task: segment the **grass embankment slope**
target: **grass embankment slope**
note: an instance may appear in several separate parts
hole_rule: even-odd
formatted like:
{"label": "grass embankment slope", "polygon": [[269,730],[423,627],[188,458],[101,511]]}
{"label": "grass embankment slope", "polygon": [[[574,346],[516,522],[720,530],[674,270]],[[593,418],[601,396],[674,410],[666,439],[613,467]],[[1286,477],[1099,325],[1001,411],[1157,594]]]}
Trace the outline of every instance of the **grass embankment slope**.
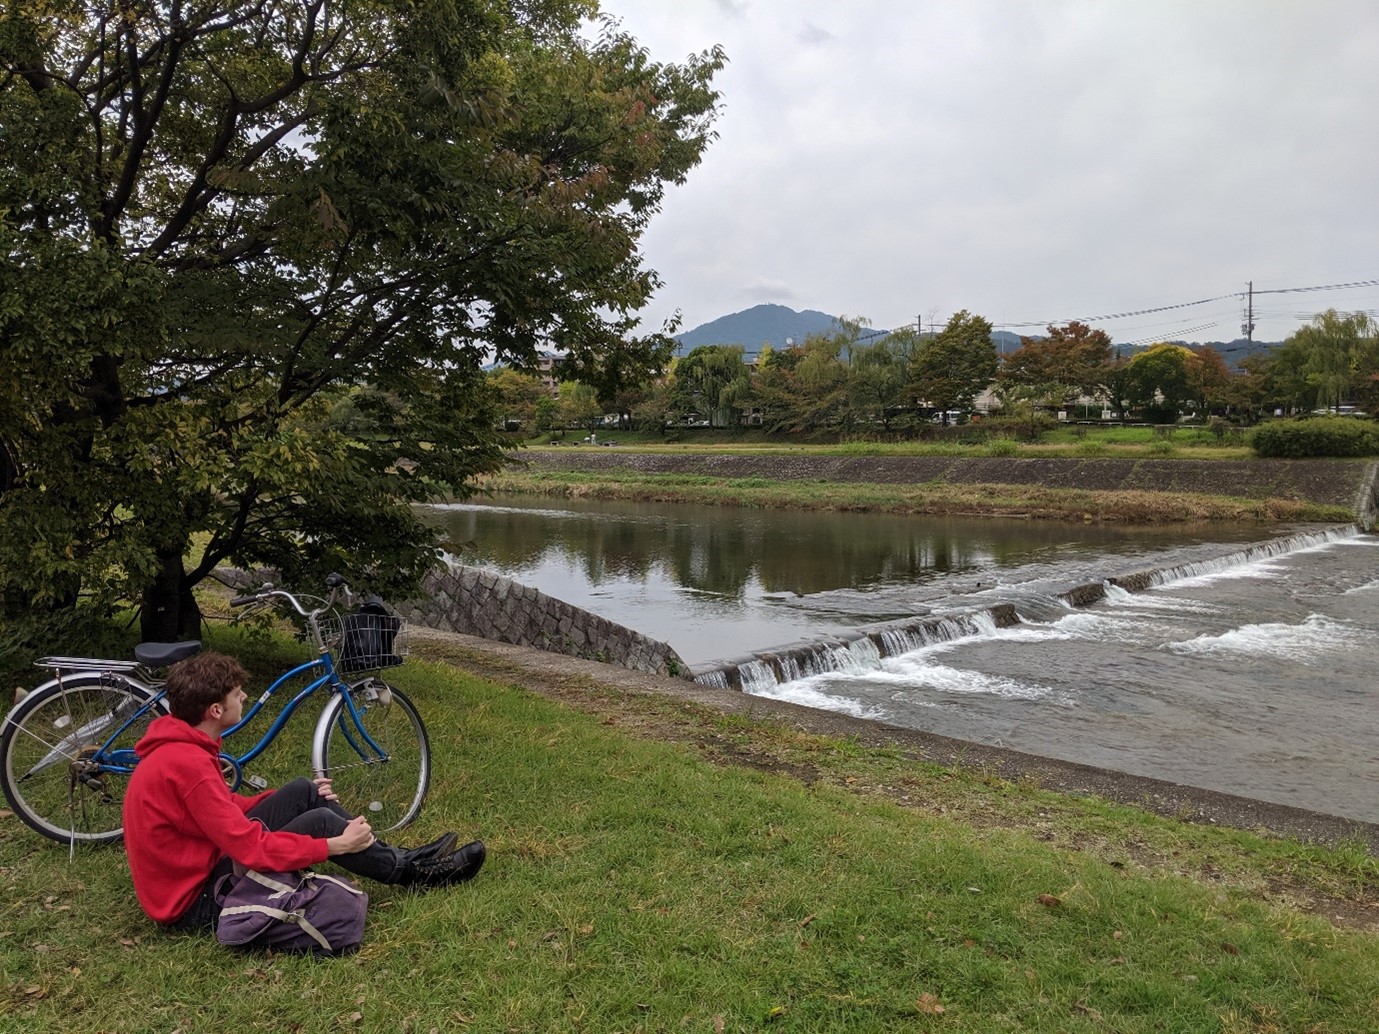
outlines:
{"label": "grass embankment slope", "polygon": [[512,467],[482,482],[488,490],[561,496],[749,506],[867,511],[942,516],[995,516],[1153,524],[1205,521],[1289,522],[1354,520],[1355,496],[1370,462],[1362,460],[1258,460],[1241,445],[1219,444],[1202,432],[1180,442],[1145,431],[1136,440],[1127,433],[1106,432],[1107,437],[1027,445],[1000,438],[986,444],[866,443],[789,447],[767,442],[619,443],[615,448],[538,444],[516,453]]}
{"label": "grass embankment slope", "polygon": [[[1140,812],[911,761],[891,752],[572,677],[556,685],[520,685],[492,661],[476,663],[459,648],[393,672],[427,717],[436,759],[432,796],[406,843],[455,827],[488,840],[491,862],[472,885],[421,895],[374,886],[367,940],[359,958],[318,963],[294,958],[228,955],[208,939],[155,932],[133,903],[120,849],[80,849],[70,864],[64,847],[38,839],[10,815],[0,819],[0,1029],[46,1031],[905,1031],[1340,1032],[1373,1030],[1379,999],[1379,938],[1329,917],[1373,900],[1379,870],[1359,846],[1325,849],[1148,816]],[[216,645],[247,656],[260,678],[285,663],[285,647],[221,629]],[[274,781],[303,768],[305,744],[276,747],[255,769]]]}

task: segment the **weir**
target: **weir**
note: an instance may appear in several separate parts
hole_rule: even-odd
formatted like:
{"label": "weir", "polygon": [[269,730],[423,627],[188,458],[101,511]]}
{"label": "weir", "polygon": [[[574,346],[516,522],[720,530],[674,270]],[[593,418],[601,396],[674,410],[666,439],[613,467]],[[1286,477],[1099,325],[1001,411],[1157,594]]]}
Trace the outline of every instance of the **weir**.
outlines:
{"label": "weir", "polygon": [[[713,687],[737,689],[749,693],[766,691],[770,687],[829,672],[858,674],[881,668],[883,660],[941,642],[948,642],[1022,623],[1015,601],[939,617],[930,615],[860,627],[853,631],[827,638],[756,651],[741,657],[710,662],[690,669],[695,682]],[[1058,603],[1070,609],[1088,606],[1113,596],[1142,591],[1185,579],[1220,573],[1236,567],[1363,535],[1356,525],[1295,534],[1251,545],[1214,558],[1113,576],[1103,580],[1076,585],[1055,594]]]}

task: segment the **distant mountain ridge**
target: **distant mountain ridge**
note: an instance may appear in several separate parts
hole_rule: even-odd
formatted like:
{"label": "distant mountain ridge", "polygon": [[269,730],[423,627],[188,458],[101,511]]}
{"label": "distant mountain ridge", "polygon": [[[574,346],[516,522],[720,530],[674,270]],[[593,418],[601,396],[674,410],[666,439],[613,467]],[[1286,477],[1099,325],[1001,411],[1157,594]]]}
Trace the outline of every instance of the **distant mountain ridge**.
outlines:
{"label": "distant mountain ridge", "polygon": [[[706,345],[739,345],[750,357],[766,345],[778,350],[788,347],[790,342],[800,344],[808,337],[836,332],[841,326],[839,318],[817,310],[797,311],[783,305],[766,303],[710,321],[676,336],[676,356],[684,356],[695,348]],[[1228,343],[1212,342],[1205,343],[1220,352],[1230,367],[1236,367],[1245,356],[1274,348],[1278,343],[1239,339]],[[1000,354],[1006,354],[1020,348],[1021,336],[1010,331],[994,330],[991,337]],[[1143,346],[1119,344],[1116,349],[1123,354],[1132,354]],[[886,332],[882,329],[863,336],[868,340],[875,340]],[[1189,347],[1202,347],[1200,343],[1175,341]],[[1044,335],[1028,335],[1039,339]]]}
{"label": "distant mountain ridge", "polygon": [[832,333],[840,328],[839,318],[814,310],[796,311],[778,304],[761,304],[746,310],[721,317],[676,336],[677,346],[674,354],[683,356],[696,347],[707,345],[741,345],[747,353],[756,353],[764,344],[776,349],[788,348],[787,341],[802,343],[808,336]]}

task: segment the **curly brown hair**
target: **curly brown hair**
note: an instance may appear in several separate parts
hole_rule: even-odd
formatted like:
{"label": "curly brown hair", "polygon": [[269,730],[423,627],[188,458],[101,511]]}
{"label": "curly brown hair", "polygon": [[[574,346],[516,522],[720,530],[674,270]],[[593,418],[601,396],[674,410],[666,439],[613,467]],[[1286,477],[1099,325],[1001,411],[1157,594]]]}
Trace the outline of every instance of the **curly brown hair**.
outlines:
{"label": "curly brown hair", "polygon": [[230,691],[243,685],[248,676],[247,670],[235,658],[216,652],[205,652],[179,662],[169,669],[165,687],[166,697],[172,715],[192,725],[198,725],[203,719],[208,707],[223,700]]}

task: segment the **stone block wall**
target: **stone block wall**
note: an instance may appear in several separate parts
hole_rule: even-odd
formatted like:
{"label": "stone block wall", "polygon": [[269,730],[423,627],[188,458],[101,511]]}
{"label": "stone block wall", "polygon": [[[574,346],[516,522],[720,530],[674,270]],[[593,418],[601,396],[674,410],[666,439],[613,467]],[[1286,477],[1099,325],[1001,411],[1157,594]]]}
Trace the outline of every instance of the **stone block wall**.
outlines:
{"label": "stone block wall", "polygon": [[491,571],[457,565],[434,568],[424,579],[422,598],[397,604],[393,608],[411,623],[593,660],[598,660],[649,673],[689,677],[689,668],[670,646]]}

